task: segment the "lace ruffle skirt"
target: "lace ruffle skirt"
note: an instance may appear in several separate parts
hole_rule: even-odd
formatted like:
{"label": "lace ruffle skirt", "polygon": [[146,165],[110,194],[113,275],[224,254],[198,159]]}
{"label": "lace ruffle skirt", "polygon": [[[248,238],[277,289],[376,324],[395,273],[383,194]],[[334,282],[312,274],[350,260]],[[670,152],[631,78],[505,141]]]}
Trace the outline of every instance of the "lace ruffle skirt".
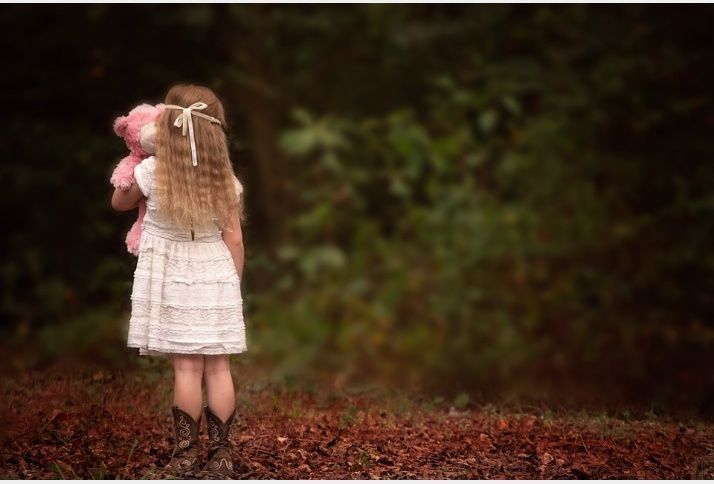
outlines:
{"label": "lace ruffle skirt", "polygon": [[199,237],[194,242],[189,238],[154,234],[144,230],[141,236],[140,251],[135,272],[131,298],[132,308],[129,326],[127,346],[139,348],[139,355],[157,355],[169,353],[202,354],[221,354],[240,353],[247,350],[240,284],[231,255],[219,234]]}

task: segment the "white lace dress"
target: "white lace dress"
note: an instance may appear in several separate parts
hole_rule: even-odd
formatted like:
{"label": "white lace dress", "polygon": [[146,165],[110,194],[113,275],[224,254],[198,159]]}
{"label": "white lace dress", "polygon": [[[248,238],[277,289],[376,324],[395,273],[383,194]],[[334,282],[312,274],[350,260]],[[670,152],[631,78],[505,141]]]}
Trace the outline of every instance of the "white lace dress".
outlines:
{"label": "white lace dress", "polygon": [[[131,298],[132,308],[128,332],[127,347],[139,348],[139,355],[159,355],[169,353],[200,354],[221,354],[240,353],[247,350],[240,283],[231,255],[221,236],[221,232],[215,224],[202,230],[195,230],[193,239],[190,231],[177,230],[158,213],[156,200],[152,197],[153,175],[156,161],[154,157],[149,157],[136,166],[134,173],[136,182],[147,199],[147,211],[143,222],[141,239]],[[234,177],[237,192],[243,191],[240,182]]]}

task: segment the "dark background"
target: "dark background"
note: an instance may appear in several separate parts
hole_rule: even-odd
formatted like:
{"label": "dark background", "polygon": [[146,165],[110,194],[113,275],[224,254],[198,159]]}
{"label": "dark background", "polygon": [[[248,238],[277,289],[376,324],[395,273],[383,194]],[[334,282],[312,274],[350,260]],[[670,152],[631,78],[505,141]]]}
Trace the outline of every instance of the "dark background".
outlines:
{"label": "dark background", "polygon": [[110,173],[127,150],[111,129],[114,118],[141,102],[160,102],[169,86],[177,82],[202,83],[216,90],[228,110],[232,160],[247,190],[245,305],[250,352],[237,357],[288,386],[375,383],[482,401],[511,399],[558,405],[623,405],[646,410],[710,414],[714,411],[713,190],[714,76],[712,6],[484,5],[221,6],[8,5],[0,7],[3,179],[2,345],[7,369],[40,368],[61,357],[76,357],[119,367],[139,359],[125,344],[134,261],[122,241],[136,214],[116,214],[110,207]]}

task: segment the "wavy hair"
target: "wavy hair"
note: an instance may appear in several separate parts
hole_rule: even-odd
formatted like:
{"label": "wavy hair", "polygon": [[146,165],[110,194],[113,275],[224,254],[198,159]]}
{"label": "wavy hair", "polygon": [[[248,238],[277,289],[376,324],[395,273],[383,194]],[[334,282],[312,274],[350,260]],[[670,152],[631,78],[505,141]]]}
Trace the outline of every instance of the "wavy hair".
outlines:
{"label": "wavy hair", "polygon": [[181,111],[166,108],[157,118],[156,145],[156,171],[155,176],[157,191],[158,209],[178,227],[186,230],[210,226],[213,218],[221,230],[230,226],[236,213],[244,219],[243,197],[237,193],[234,180],[235,174],[230,160],[224,127],[226,122],[224,109],[219,99],[209,88],[195,85],[179,84],[170,88],[165,98],[165,103],[186,107],[198,102],[207,103],[207,108],[198,112],[215,117],[221,121],[221,125],[214,124],[203,117],[192,116],[198,162],[196,166],[192,165],[189,136],[182,136],[182,129],[174,126],[174,121]]}

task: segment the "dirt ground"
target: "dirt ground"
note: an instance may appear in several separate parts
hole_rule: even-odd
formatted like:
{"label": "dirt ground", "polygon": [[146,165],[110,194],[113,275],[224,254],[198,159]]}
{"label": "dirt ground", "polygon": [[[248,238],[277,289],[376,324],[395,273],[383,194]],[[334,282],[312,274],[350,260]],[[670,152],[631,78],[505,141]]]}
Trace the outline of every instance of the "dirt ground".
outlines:
{"label": "dirt ground", "polygon": [[[237,386],[238,415],[231,433],[237,478],[260,479],[392,479],[581,478],[714,479],[714,423],[701,421],[679,421],[653,416],[641,419],[542,411],[501,411],[495,406],[454,405],[413,400],[403,395],[372,395],[362,392],[315,392],[276,391],[261,385]],[[43,371],[25,372],[2,379],[2,448],[0,456],[0,478],[46,479],[61,478],[153,478],[173,448],[170,410],[171,396],[171,375],[138,371],[53,367]],[[205,426],[201,438],[206,444]]]}

